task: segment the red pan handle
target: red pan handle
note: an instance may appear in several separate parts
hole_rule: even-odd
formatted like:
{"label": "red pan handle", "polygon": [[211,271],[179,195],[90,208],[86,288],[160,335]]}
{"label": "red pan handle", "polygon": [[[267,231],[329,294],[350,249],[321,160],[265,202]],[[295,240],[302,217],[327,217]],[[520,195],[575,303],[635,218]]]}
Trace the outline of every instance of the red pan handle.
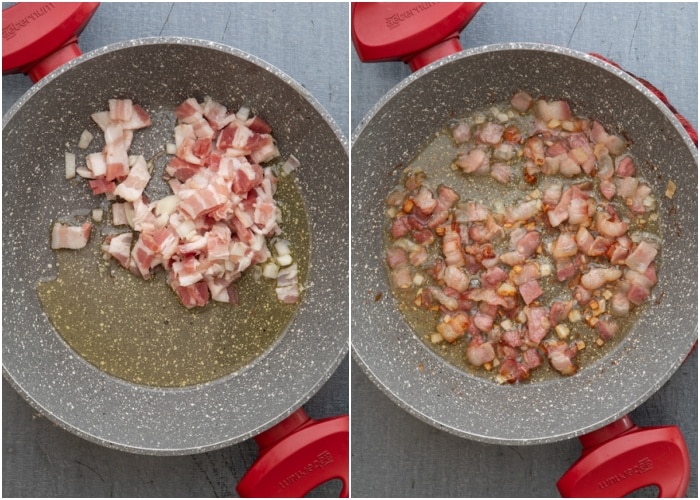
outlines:
{"label": "red pan handle", "polygon": [[20,2],[2,11],[2,75],[14,73],[26,73],[35,83],[60,66],[82,54],[77,42],[77,38],[87,24],[100,3],[30,3]]}
{"label": "red pan handle", "polygon": [[641,428],[634,425],[629,416],[625,417],[593,432],[579,438],[583,446],[582,457],[557,481],[557,488],[563,497],[622,497],[640,488],[653,485],[659,488],[659,497],[685,497],[690,478],[690,462],[687,447],[679,429],[675,426]]}
{"label": "red pan handle", "polygon": [[409,64],[411,70],[415,71],[439,59],[462,50],[459,40],[459,34],[477,13],[483,3],[422,3],[400,2],[354,2],[352,6],[352,39],[358,55],[363,62],[372,62],[401,60]]}
{"label": "red pan handle", "polygon": [[349,419],[348,415],[318,420],[313,420],[301,408],[285,420],[254,438],[260,449],[258,458],[235,488],[242,497],[268,498],[273,497],[302,497],[314,488],[332,479],[340,479],[343,485],[340,497],[348,497],[349,449]]}

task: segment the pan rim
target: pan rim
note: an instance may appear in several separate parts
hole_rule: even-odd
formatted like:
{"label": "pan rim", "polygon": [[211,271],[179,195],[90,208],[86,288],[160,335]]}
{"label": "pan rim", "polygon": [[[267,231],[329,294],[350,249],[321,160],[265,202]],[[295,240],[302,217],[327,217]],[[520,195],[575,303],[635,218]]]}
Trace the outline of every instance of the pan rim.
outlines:
{"label": "pan rim", "polygon": [[[243,441],[277,424],[309,400],[334,373],[349,351],[348,335],[341,335],[339,340],[332,340],[317,350],[320,355],[311,363],[312,367],[300,379],[299,385],[285,391],[285,407],[272,405],[262,413],[258,422],[244,430],[228,429],[229,434],[222,432],[212,437],[216,430],[204,430],[197,442],[189,442],[184,446],[159,446],[157,441],[141,446],[133,436],[123,441],[120,436],[105,436],[75,424],[68,411],[61,415],[54,413],[43,401],[37,400],[33,391],[15,368],[7,369],[8,348],[3,341],[3,376],[16,391],[35,408],[60,427],[88,440],[108,447],[139,454],[164,455],[183,455],[213,450]],[[166,45],[179,45],[218,51],[261,68],[271,78],[280,80],[289,87],[318,114],[318,122],[327,127],[336,142],[331,146],[341,156],[348,157],[348,141],[335,121],[319,102],[304,87],[278,68],[254,55],[220,43],[196,38],[171,36],[141,38],[110,44],[84,54],[54,71],[32,87],[18,99],[3,117],[3,132],[12,121],[19,109],[47,85],[82,63],[109,53],[143,46]],[[219,392],[219,396],[226,393],[226,387],[252,375],[248,372],[259,369],[272,370],[273,358],[281,349],[296,349],[302,344],[290,344],[290,332],[299,329],[299,316],[311,314],[307,311],[311,307],[307,298],[302,303],[280,335],[263,354],[239,370],[209,382],[186,387],[162,388],[133,384],[98,370],[65,344],[66,361],[84,365],[81,369],[93,370],[104,384],[123,391],[122,398],[133,397],[135,392],[151,403],[159,399],[176,397],[183,400],[177,404],[184,405],[190,395]],[[309,280],[319,266],[313,256],[319,250],[314,248],[315,237],[312,233],[312,258]],[[338,307],[341,321],[347,326],[347,307]],[[343,223],[339,222],[340,230],[330,238],[347,238],[347,231],[342,231]],[[339,305],[347,304],[348,296],[339,296]],[[209,409],[221,413],[225,410],[213,406]],[[56,340],[65,343],[61,336],[54,333]],[[346,273],[348,267],[346,259],[342,271]],[[341,268],[343,264],[334,264]]]}
{"label": "pan rim", "polygon": [[[418,390],[408,385],[417,381],[417,375],[402,386],[395,380],[386,381],[387,373],[400,370],[408,365],[385,368],[379,366],[376,358],[371,353],[367,338],[353,335],[351,339],[352,358],[371,381],[398,406],[426,423],[452,434],[478,441],[502,445],[524,445],[550,443],[585,434],[619,418],[641,404],[664,384],[678,368],[692,347],[697,336],[697,319],[682,337],[689,342],[687,352],[667,366],[664,374],[654,373],[655,383],[638,396],[632,403],[605,417],[572,430],[526,438],[494,436],[470,430],[445,423],[435,414],[451,409],[447,404],[433,410],[410,404],[419,400],[415,394]],[[596,66],[623,80],[640,92],[666,116],[685,144],[697,165],[697,150],[682,125],[666,106],[642,84],[626,73],[610,64],[592,56],[575,50],[547,44],[533,43],[501,43],[468,49],[440,60],[406,77],[381,98],[354,129],[351,141],[351,154],[374,118],[381,114],[384,106],[416,81],[442,67],[470,57],[499,52],[517,50],[553,53],[575,58]],[[358,281],[357,269],[353,261],[352,285],[353,293],[351,298],[352,310],[351,319],[353,332],[374,326],[358,320],[361,314],[369,314],[363,310],[362,302],[371,302],[370,298],[363,296],[358,290],[366,291],[371,286],[378,286],[373,282]],[[418,359],[415,351],[422,349],[430,353],[427,357],[436,356],[419,339],[407,340],[402,333],[392,329],[392,333],[402,337],[397,340],[401,347],[411,351],[412,360]],[[353,229],[352,256],[356,255],[360,242],[356,241]],[[440,358],[443,365],[436,364],[439,368],[460,370]],[[369,215],[358,224],[375,223],[376,219]],[[624,348],[625,343],[631,342],[627,336],[616,349]],[[364,270],[370,267],[374,273],[374,264],[364,262]],[[436,390],[437,383],[426,388],[425,392]],[[393,294],[387,293],[391,302],[395,304]],[[353,183],[358,172],[353,170]],[[370,207],[363,207],[368,211],[375,211]],[[416,336],[410,330],[406,335]],[[404,399],[408,393],[410,401]]]}

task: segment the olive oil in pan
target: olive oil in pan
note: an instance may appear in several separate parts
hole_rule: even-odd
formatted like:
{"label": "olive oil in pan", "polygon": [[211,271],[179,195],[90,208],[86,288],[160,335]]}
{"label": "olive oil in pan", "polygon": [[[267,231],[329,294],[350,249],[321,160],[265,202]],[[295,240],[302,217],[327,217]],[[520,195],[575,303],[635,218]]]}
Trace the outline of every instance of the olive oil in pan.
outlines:
{"label": "olive oil in pan", "polygon": [[[423,184],[435,192],[440,184],[448,185],[459,194],[461,202],[475,201],[492,208],[498,204],[505,206],[514,205],[520,202],[532,191],[542,187],[548,180],[541,180],[534,184],[525,183],[523,174],[524,160],[512,159],[512,180],[504,185],[488,175],[469,175],[452,166],[454,159],[461,153],[468,150],[469,146],[456,146],[451,137],[451,131],[448,127],[438,133],[435,137],[409,164],[402,176],[418,171],[426,173]],[[430,340],[441,317],[440,313],[415,306],[415,289],[402,290],[392,286],[392,291],[397,300],[399,308],[407,322],[417,336],[434,352],[455,366],[472,374],[493,380],[494,372],[472,366],[466,359],[465,354],[469,341],[464,337],[451,344],[444,342],[437,344]],[[650,299],[647,303],[633,309],[628,317],[623,320],[616,318],[620,328],[615,338],[606,342],[603,346],[596,345],[597,333],[583,320],[570,325],[572,335],[569,341],[584,340],[586,347],[577,354],[576,362],[580,369],[584,369],[602,358],[619,344],[654,299]],[[540,300],[542,304],[549,304],[553,300],[567,300],[571,298],[571,292],[565,283],[559,283],[554,276],[539,278],[544,293]],[[544,359],[542,367],[530,372],[529,383],[561,377]],[[659,223],[650,221],[643,228],[630,224],[629,232],[642,231],[659,235]],[[391,220],[387,218],[385,229],[385,249],[392,244],[389,232]],[[558,230],[548,234],[542,230],[542,243],[546,244],[556,238]],[[507,238],[494,246],[494,250],[499,254],[505,251],[509,243]],[[434,242],[428,250],[432,257],[441,253],[440,242]],[[629,214],[626,207],[620,207],[620,215],[627,219]],[[662,270],[661,252],[656,259],[657,270]],[[518,124],[521,130],[529,130],[528,125],[524,120]],[[567,183],[581,182],[575,179]],[[399,183],[403,186],[404,176]],[[549,333],[548,339],[555,334]]]}
{"label": "olive oil in pan", "polygon": [[[201,308],[186,309],[166,282],[163,270],[147,281],[133,275],[114,262],[108,263],[103,260],[99,247],[102,242],[100,227],[95,226],[87,248],[79,250],[61,250],[56,252],[58,271],[56,279],[38,284],[38,294],[44,311],[59,335],[84,359],[105,372],[130,382],[157,387],[179,387],[208,382],[232,373],[244,367],[270,348],[280,336],[295,314],[299,304],[286,305],[279,302],[275,293],[276,280],[263,278],[255,279],[250,267],[236,283],[240,300],[238,306],[212,302]],[[283,213],[282,236],[290,242],[292,254],[299,267],[299,282],[303,285],[308,274],[310,251],[309,225],[302,197],[294,178],[279,178],[276,197]]]}

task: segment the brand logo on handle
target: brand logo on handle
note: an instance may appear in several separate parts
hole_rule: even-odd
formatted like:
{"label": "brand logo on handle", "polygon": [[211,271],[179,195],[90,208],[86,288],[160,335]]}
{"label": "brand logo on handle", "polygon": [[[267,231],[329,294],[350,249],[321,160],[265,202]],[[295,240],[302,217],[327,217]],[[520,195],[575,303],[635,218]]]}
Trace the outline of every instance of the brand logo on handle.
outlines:
{"label": "brand logo on handle", "polygon": [[633,476],[645,473],[653,469],[653,462],[647,457],[646,457],[639,460],[636,464],[617,473],[598,483],[599,489],[604,489],[617,484]]}
{"label": "brand logo on handle", "polygon": [[329,451],[325,450],[320,452],[313,461],[307,464],[280,482],[278,486],[282,489],[287,488],[310,474],[327,466],[334,462],[332,454]]}
{"label": "brand logo on handle", "polygon": [[33,11],[20,20],[8,23],[7,25],[3,25],[2,32],[2,36],[4,40],[8,40],[12,38],[22,29],[30,25],[34,21],[35,21],[44,15],[52,11],[56,6],[52,3],[46,3],[39,6]]}
{"label": "brand logo on handle", "polygon": [[436,2],[425,2],[417,4],[412,8],[396,13],[389,17],[385,17],[386,25],[389,29],[394,29],[400,26],[401,23],[423,12],[429,8],[437,4]]}

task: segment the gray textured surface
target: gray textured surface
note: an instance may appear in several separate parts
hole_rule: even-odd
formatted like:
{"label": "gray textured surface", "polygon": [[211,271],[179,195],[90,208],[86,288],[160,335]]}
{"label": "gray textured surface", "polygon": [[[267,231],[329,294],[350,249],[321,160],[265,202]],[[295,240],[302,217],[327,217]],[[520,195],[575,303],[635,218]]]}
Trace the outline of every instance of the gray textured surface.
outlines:
{"label": "gray textured surface", "polygon": [[[557,496],[555,482],[581,452],[577,439],[553,444],[519,447],[487,445],[459,438],[438,430],[414,418],[396,406],[371,384],[362,372],[353,364],[352,389],[353,393],[352,422],[353,496]],[[465,48],[483,44],[511,41],[529,41],[556,44],[581,50],[597,52],[656,84],[666,93],[677,108],[697,127],[697,7],[691,4],[664,6],[656,4],[486,4],[460,38]],[[697,351],[693,353],[667,384],[631,415],[638,425],[676,424],[681,427],[690,449],[692,473],[688,496],[697,496]],[[353,89],[364,89],[352,93],[353,128],[357,126],[373,104],[410,72],[400,63],[362,65],[353,52],[351,64]],[[517,427],[518,415],[512,415],[512,425]]]}
{"label": "gray textured surface", "polygon": [[[143,457],[106,449],[79,439],[55,427],[43,418],[35,418],[35,413],[4,382],[3,389],[3,496],[221,496],[233,494],[236,482],[255,459],[256,446],[250,441],[218,451],[178,458]],[[347,47],[347,39],[333,40],[331,26],[347,26],[347,9],[345,5],[306,5],[301,8],[278,4],[196,4],[103,4],[81,38],[81,46],[85,52],[105,44],[136,37],[177,34],[213,40],[250,52],[281,69],[308,89],[329,112],[343,133],[347,134],[347,72],[344,64]],[[309,414],[316,418],[348,412],[347,358],[320,393],[305,406]],[[3,107],[5,111],[30,85],[21,75],[3,78]],[[323,42],[323,51],[332,61],[316,59],[315,64],[308,62],[319,50],[310,44],[313,40]],[[283,29],[291,20],[298,28],[292,35]],[[315,492],[321,494],[336,491],[337,484]]]}

